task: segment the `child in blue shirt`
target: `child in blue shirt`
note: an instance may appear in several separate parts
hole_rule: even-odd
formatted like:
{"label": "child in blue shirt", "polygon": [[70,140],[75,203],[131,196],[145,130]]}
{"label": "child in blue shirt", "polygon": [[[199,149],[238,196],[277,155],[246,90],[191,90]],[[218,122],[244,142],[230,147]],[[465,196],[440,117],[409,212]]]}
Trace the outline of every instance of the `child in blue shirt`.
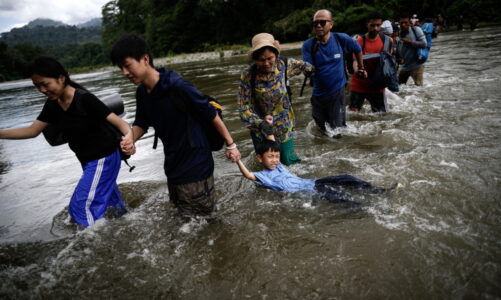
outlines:
{"label": "child in blue shirt", "polygon": [[354,190],[355,189],[367,191],[374,193],[381,193],[388,190],[376,187],[367,182],[350,175],[345,174],[343,175],[331,176],[318,179],[309,179],[301,178],[289,172],[280,162],[280,146],[274,141],[266,139],[256,147],[256,153],[258,161],[263,165],[264,170],[259,172],[250,172],[239,159],[237,163],[242,174],[248,179],[253,181],[257,184],[273,190],[293,192],[300,191],[308,191],[318,193],[331,202],[351,202],[346,194],[342,191],[348,189]]}

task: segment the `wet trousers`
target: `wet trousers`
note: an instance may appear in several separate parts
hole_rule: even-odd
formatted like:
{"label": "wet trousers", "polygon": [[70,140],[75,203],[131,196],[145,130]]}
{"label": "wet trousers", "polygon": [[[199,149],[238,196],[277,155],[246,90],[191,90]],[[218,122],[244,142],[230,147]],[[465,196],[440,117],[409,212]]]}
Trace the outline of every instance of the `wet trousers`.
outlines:
{"label": "wet trousers", "polygon": [[411,71],[399,71],[398,78],[399,85],[400,84],[406,84],[408,80],[409,76],[410,78],[411,76],[414,81],[415,85],[419,86],[423,86],[423,81],[424,65],[421,66]]}
{"label": "wet trousers", "polygon": [[191,218],[197,216],[209,216],[215,209],[216,205],[216,201],[214,185],[214,178],[212,174],[210,177],[196,182],[184,184],[168,184],[169,197],[177,209],[179,214],[183,217]]}
{"label": "wet trousers", "polygon": [[346,104],[344,87],[334,93],[329,95],[323,96],[312,96],[310,101],[312,105],[312,116],[318,127],[323,131],[327,130],[326,129],[325,123],[328,123],[331,128],[333,129],[337,127],[346,127]]}
{"label": "wet trousers", "polygon": [[82,166],[83,170],[83,174],[79,181],[71,198],[69,206],[69,213],[72,219],[77,223],[85,227],[93,225],[95,221],[105,216],[108,209],[112,209],[116,217],[125,213],[127,209],[120,194],[116,181],[120,168],[121,160],[118,148],[115,152],[110,155],[100,159],[86,163]]}

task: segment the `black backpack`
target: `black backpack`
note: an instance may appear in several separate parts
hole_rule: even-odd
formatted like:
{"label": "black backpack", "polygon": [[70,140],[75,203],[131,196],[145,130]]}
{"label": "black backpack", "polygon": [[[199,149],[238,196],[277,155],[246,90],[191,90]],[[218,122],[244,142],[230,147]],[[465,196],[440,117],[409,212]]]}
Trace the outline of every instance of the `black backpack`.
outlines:
{"label": "black backpack", "polygon": [[[65,144],[67,141],[64,137],[61,129],[56,124],[48,124],[42,133],[47,141],[51,146],[56,146]],[[124,115],[124,108],[123,101],[120,95],[116,94],[100,99],[111,111],[119,116]],[[104,128],[109,131],[109,132],[116,141],[117,146],[120,151],[121,158],[129,168],[130,173],[136,166],[130,166],[127,160],[131,157],[123,152],[120,147],[120,142],[123,135],[117,128],[108,122],[104,120]],[[86,112],[80,100],[83,95],[90,92],[77,88],[73,99],[77,109],[82,115],[86,115]]]}
{"label": "black backpack", "polygon": [[[200,119],[194,111],[194,107],[190,105],[190,101],[185,99],[185,95],[182,93],[180,93],[178,89],[174,87],[170,87],[167,91],[167,96],[174,102],[178,109],[186,113],[190,119],[196,120],[201,126],[207,138],[211,151],[218,151],[222,149],[225,141],[213,125],[212,123]],[[223,110],[222,106],[218,100],[208,95],[205,95],[208,99],[209,104],[215,108],[217,113],[221,119],[223,119],[222,110]],[[188,122],[188,137],[190,145],[194,146],[192,134],[191,122]],[[156,131],[155,132],[153,145],[153,149],[157,149],[158,139],[158,135]]]}
{"label": "black backpack", "polygon": [[[396,64],[392,56],[388,53],[390,44],[390,38],[381,32],[378,34],[382,41],[384,46],[383,51],[379,53],[379,62],[378,66],[373,74],[371,78],[372,85],[374,89],[382,89],[388,87],[389,90],[393,92],[399,92],[397,69]],[[362,51],[364,55],[365,51],[366,37],[364,34],[363,39]],[[372,55],[377,55],[375,54],[369,54]]]}

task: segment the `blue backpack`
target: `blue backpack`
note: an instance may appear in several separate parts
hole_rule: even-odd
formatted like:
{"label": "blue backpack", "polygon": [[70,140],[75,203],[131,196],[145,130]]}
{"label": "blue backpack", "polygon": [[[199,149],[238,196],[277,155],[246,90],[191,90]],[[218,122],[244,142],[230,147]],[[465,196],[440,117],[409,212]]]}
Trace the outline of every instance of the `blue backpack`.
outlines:
{"label": "blue backpack", "polygon": [[[418,63],[421,64],[425,63],[427,60],[429,55],[429,51],[431,46],[430,44],[430,47],[421,48],[417,48],[417,51]],[[417,41],[417,36],[416,29],[413,27],[411,27],[414,34]],[[426,38],[426,33],[425,36]],[[431,37],[431,34],[430,35]],[[431,41],[431,38],[430,39]]]}
{"label": "blue backpack", "polygon": [[[396,64],[392,56],[388,52],[390,42],[390,38],[381,33],[379,35],[382,40],[384,44],[383,50],[379,53],[363,55],[363,59],[367,59],[379,57],[379,62],[378,66],[375,71],[371,77],[371,81],[374,89],[382,89],[387,87],[390,91],[395,92],[399,92],[398,78]],[[366,49],[365,48],[365,34],[363,37],[363,43],[362,50]]]}

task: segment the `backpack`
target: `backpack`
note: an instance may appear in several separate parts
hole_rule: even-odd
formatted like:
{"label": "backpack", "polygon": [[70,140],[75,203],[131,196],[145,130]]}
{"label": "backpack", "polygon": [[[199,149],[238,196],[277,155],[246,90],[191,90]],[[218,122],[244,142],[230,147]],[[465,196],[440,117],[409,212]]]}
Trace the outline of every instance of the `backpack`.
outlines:
{"label": "backpack", "polygon": [[[417,48],[417,53],[418,63],[421,64],[425,63],[427,61],[429,54],[429,50],[431,50],[427,47],[423,48]],[[411,27],[415,37],[417,41],[417,36],[416,29],[413,27]],[[426,35],[425,36],[426,38]]]}
{"label": "backpack", "polygon": [[[167,91],[167,95],[174,103],[179,110],[187,114],[188,118],[192,120],[196,120],[201,126],[203,131],[207,138],[211,151],[218,151],[222,149],[225,141],[224,139],[216,129],[212,123],[199,119],[194,111],[195,108],[190,104],[191,102],[185,98],[184,94],[180,93],[178,89],[174,87],[170,87]],[[221,119],[223,119],[222,111],[223,107],[217,99],[207,95],[205,95],[208,99],[209,104],[213,106]],[[192,133],[191,122],[188,121],[188,137],[190,146],[194,146]],[[153,144],[153,149],[156,149],[158,144],[158,135],[156,130],[155,132]]]}
{"label": "backpack", "polygon": [[[383,34],[384,33],[379,33],[379,37],[380,37],[384,44],[383,51],[378,53],[363,55],[364,59],[379,57],[379,62],[377,67],[371,77],[371,81],[374,89],[382,89],[388,87],[389,90],[393,92],[399,92],[397,69],[396,71],[396,64],[392,56],[388,52],[390,44],[390,38]],[[365,46],[366,38],[364,34],[363,39],[362,51],[365,52]]]}
{"label": "backpack", "polygon": [[[48,124],[42,132],[47,142],[52,146],[58,146],[67,143],[67,140],[65,139],[61,129],[56,124]],[[121,117],[124,115],[124,107],[122,97],[118,94],[114,94],[100,99],[111,111]],[[108,122],[104,120],[104,127],[112,136],[116,141],[120,154],[121,160],[123,160],[129,168],[130,173],[135,169],[135,166],[130,166],[127,160],[131,157],[124,153],[120,147],[120,142],[123,135],[117,128]],[[80,100],[83,95],[90,92],[82,89],[76,88],[74,98],[76,109],[84,115],[86,115],[86,112]]]}

